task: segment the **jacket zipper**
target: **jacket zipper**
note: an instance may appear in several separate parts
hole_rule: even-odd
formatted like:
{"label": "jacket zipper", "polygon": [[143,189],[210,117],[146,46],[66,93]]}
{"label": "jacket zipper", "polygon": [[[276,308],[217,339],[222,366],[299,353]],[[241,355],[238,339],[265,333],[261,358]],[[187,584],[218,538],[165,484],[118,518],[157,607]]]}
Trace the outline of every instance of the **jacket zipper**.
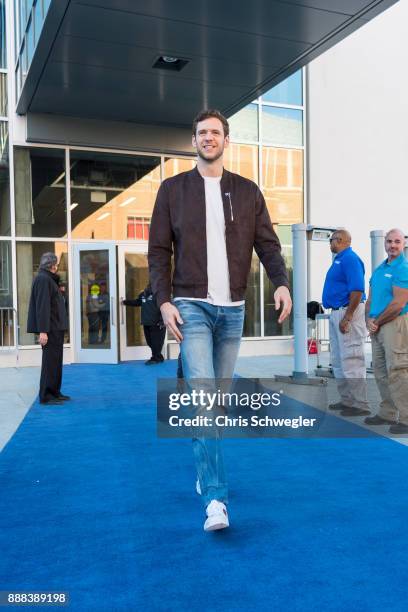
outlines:
{"label": "jacket zipper", "polygon": [[225,196],[227,196],[229,198],[230,210],[231,221],[233,222],[234,221],[233,212],[231,197],[231,196],[230,192],[225,192]]}

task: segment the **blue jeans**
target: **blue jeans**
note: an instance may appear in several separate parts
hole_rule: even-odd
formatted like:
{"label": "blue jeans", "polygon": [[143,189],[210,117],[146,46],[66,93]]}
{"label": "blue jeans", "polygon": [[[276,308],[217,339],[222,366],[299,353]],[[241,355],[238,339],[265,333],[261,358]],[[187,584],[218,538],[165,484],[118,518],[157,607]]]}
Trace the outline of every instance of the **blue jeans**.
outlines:
{"label": "blue jeans", "polygon": [[[200,379],[200,387],[207,381],[209,387],[213,388],[215,383],[214,379],[232,379],[242,334],[245,310],[244,305],[227,307],[215,306],[205,302],[185,300],[174,302],[183,320],[181,331],[183,338],[181,345],[181,353],[184,376],[187,382],[192,379]],[[219,436],[214,438],[194,437],[193,442],[193,451],[204,504],[208,505],[214,498],[227,504],[228,498],[228,488],[226,480],[221,443]]]}

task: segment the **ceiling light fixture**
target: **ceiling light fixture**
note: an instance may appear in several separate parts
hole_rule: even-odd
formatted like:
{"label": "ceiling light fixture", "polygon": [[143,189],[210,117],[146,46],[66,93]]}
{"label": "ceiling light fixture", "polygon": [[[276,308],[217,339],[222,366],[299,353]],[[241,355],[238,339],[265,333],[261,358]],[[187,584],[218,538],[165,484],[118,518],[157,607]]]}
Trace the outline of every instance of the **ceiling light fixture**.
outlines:
{"label": "ceiling light fixture", "polygon": [[95,220],[100,221],[104,219],[109,216],[110,216],[111,213],[110,212],[106,212],[104,213],[98,217],[96,218],[98,219]]}
{"label": "ceiling light fixture", "polygon": [[128,198],[123,202],[118,206],[120,207],[124,207],[136,200],[136,198],[135,197],[131,197],[129,198]]}
{"label": "ceiling light fixture", "polygon": [[153,68],[157,68],[162,70],[175,71],[179,71],[183,69],[187,64],[189,60],[168,55],[162,55],[157,59],[153,65]]}

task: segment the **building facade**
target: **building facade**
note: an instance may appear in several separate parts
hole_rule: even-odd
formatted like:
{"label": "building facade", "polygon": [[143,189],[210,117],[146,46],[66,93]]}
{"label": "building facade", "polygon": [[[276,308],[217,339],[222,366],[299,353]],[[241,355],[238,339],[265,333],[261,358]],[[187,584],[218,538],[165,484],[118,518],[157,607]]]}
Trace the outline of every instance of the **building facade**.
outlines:
{"label": "building facade", "polygon": [[[139,309],[125,308],[120,300],[136,296],[148,283],[147,252],[150,218],[158,188],[164,179],[194,167],[195,161],[191,147],[174,155],[172,150],[145,148],[143,139],[128,148],[102,134],[103,146],[97,146],[84,134],[81,145],[67,145],[64,141],[49,143],[27,139],[27,116],[18,115],[15,111],[50,3],[39,0],[1,3],[0,128],[1,139],[0,192],[0,302],[1,312],[0,359],[1,365],[38,364],[42,355],[37,336],[26,333],[26,319],[31,286],[42,252],[54,251],[60,259],[59,272],[65,293],[70,325],[65,339],[64,358],[66,362],[107,362],[145,358],[148,354],[141,326]],[[226,168],[254,180],[263,191],[269,211],[281,241],[290,276],[292,267],[290,224],[304,221],[305,211],[304,179],[306,162],[305,87],[304,71],[300,69],[230,118],[231,143],[226,155]],[[246,296],[246,315],[241,353],[247,355],[292,351],[292,320],[278,327],[273,301],[273,288],[255,254]],[[165,350],[168,356],[176,356],[178,351],[173,339],[167,338]]]}

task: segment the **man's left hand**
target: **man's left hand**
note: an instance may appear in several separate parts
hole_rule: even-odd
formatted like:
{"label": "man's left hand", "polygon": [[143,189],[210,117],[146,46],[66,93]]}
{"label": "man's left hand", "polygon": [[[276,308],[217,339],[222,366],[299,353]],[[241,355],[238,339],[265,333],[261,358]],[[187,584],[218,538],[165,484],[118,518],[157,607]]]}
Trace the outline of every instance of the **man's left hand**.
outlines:
{"label": "man's left hand", "polygon": [[281,286],[276,289],[274,294],[275,306],[275,310],[279,310],[282,306],[282,311],[277,322],[281,324],[290,314],[292,309],[292,300],[288,288],[285,286]]}

